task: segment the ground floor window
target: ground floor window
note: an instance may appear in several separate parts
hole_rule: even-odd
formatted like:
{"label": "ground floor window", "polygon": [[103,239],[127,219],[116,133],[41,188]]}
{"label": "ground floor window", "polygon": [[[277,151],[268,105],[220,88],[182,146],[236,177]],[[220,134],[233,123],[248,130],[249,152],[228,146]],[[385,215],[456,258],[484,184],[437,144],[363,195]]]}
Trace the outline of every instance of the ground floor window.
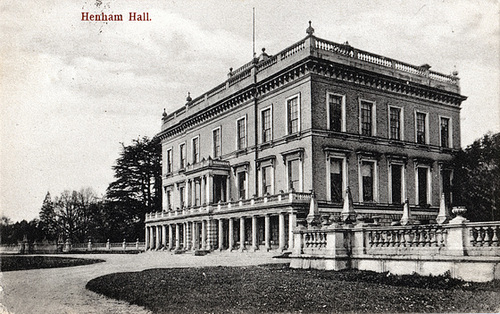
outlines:
{"label": "ground floor window", "polygon": [[298,159],[288,160],[288,185],[289,191],[300,191],[300,160]]}
{"label": "ground floor window", "polygon": [[371,161],[362,161],[360,167],[361,184],[361,188],[362,202],[375,202],[375,187],[376,189],[375,180],[375,162]]}
{"label": "ground floor window", "polygon": [[429,182],[428,176],[429,168],[425,167],[418,167],[417,170],[417,201],[418,205],[426,205],[430,203],[429,200],[429,192],[428,188]]}
{"label": "ground floor window", "polygon": [[342,192],[343,190],[343,173],[342,169],[343,167],[343,160],[338,158],[330,158],[330,197],[332,202],[336,202],[338,203],[342,202],[343,198]]}
{"label": "ground floor window", "polygon": [[403,165],[393,164],[391,166],[391,203],[394,204],[400,204],[404,202],[403,197],[402,189],[403,189]]}

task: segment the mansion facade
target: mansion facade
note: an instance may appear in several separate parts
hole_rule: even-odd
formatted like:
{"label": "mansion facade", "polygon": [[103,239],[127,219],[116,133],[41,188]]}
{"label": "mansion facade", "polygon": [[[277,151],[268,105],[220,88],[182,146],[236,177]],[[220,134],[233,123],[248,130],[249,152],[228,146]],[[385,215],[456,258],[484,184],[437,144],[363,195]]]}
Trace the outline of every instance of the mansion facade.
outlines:
{"label": "mansion facade", "polygon": [[340,44],[317,38],[310,24],[306,37],[274,55],[262,54],[236,70],[230,70],[226,81],[195,99],[188,96],[186,104],[172,113],[163,115],[161,132],[157,135],[162,145],[163,212],[146,214],[146,249],[199,250],[291,250],[293,246],[292,230],[307,217],[312,196],[322,216],[334,217],[339,215],[349,190],[356,213],[367,218],[375,218],[386,224],[400,219],[403,213],[403,203],[407,202],[414,216],[423,222],[436,219],[442,194],[449,205],[452,201],[451,184],[453,175],[449,162],[460,147],[460,104],[467,98],[461,95],[457,73],[446,75],[431,71],[429,65],[416,66],[354,48],[347,43]]}

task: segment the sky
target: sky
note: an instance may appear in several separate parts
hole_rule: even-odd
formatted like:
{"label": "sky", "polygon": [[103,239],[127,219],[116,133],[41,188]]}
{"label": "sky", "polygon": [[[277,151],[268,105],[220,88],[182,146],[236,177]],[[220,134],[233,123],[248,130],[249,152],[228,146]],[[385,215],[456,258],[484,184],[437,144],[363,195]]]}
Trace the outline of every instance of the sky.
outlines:
{"label": "sky", "polygon": [[[246,1],[240,0],[218,1],[213,0],[153,1],[76,0],[70,1],[40,0],[2,0],[0,7],[0,213],[13,221],[30,220],[37,217],[46,193],[57,196],[65,190],[79,190],[90,186],[101,196],[114,178],[112,168],[124,144],[131,144],[132,140],[144,136],[152,137],[160,131],[162,111],[171,112],[184,104],[188,91],[194,98],[226,80],[229,67],[237,68],[252,59],[252,7],[256,12],[256,42],[257,52],[264,46],[268,54],[274,54],[306,36],[305,31],[311,19],[317,37],[340,43],[348,41],[351,46],[415,65],[430,64],[433,70],[446,74],[458,70],[462,94],[469,97],[462,105],[461,122],[462,147],[466,146],[487,132],[500,132],[500,2],[489,0],[381,0],[292,1],[274,0]],[[82,12],[120,14],[127,20],[129,12],[149,12],[150,22],[99,22],[81,21]]]}

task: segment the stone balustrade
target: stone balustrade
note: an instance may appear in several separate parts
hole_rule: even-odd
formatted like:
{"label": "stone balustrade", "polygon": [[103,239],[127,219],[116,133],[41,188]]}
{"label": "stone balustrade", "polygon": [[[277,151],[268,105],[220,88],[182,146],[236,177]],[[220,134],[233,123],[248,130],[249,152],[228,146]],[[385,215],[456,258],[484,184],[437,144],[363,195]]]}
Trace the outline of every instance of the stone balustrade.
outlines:
{"label": "stone balustrade", "polygon": [[147,213],[145,219],[146,222],[157,221],[167,219],[172,217],[179,218],[184,216],[185,217],[202,213],[221,213],[236,209],[242,210],[242,211],[255,209],[257,207],[271,207],[277,205],[290,204],[295,203],[308,204],[311,197],[311,193],[301,192],[289,192],[279,194],[260,197],[253,197],[255,198],[226,202],[220,202],[216,204],[212,204],[197,206],[181,209],[159,212]]}
{"label": "stone balustrade", "polygon": [[423,274],[440,274],[450,271],[452,277],[475,281],[486,281],[494,279],[500,279],[500,244],[498,238],[500,231],[500,221],[490,222],[476,222],[472,223],[465,220],[456,219],[447,224],[435,225],[382,226],[360,223],[356,225],[335,223],[321,227],[300,227],[294,230],[294,250],[292,256],[291,266],[297,268],[314,268],[338,270],[348,268],[353,268],[380,271],[388,271],[400,274],[417,272]]}

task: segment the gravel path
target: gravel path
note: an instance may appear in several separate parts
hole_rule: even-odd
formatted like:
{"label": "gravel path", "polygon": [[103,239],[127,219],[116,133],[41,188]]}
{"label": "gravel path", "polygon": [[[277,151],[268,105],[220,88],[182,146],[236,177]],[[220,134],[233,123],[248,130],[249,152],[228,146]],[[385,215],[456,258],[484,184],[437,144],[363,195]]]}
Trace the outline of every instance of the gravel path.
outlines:
{"label": "gravel path", "polygon": [[106,274],[118,272],[139,271],[152,268],[190,267],[213,266],[245,266],[269,263],[277,263],[290,261],[281,259],[274,259],[272,253],[214,253],[204,256],[194,256],[190,254],[184,254],[174,255],[169,252],[149,252],[136,255],[122,254],[107,254],[63,255],[69,257],[92,258],[103,259],[107,262],[89,265],[61,268],[15,271],[0,273],[0,313],[96,313],[149,313],[144,308],[104,297],[85,289],[86,283],[93,278]]}

